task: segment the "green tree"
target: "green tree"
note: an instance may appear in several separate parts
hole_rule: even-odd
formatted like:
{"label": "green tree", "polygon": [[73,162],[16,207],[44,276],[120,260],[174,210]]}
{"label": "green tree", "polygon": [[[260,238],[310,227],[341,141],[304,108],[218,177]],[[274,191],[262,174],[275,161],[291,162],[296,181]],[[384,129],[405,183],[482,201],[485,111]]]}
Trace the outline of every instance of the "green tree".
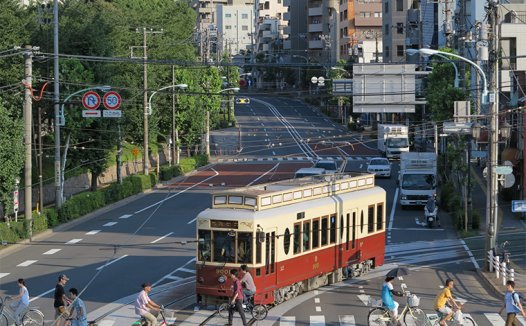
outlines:
{"label": "green tree", "polygon": [[4,216],[13,212],[13,198],[12,196],[15,185],[15,179],[19,177],[24,164],[23,139],[23,124],[22,120],[10,114],[3,104],[3,101],[0,97],[0,202],[4,209]]}

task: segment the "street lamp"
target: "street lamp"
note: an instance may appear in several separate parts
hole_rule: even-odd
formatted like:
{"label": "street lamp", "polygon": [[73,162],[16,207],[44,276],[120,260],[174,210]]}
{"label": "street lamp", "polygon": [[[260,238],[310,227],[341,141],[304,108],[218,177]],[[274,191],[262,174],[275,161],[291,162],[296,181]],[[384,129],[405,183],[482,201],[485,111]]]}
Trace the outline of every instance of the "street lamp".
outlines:
{"label": "street lamp", "polygon": [[[431,55],[433,55],[438,56],[449,61],[453,66],[455,70],[455,74],[454,85],[455,88],[459,88],[460,82],[460,76],[456,64],[453,62],[447,57],[446,56],[439,53],[435,53]],[[419,53],[424,55],[428,55],[423,53],[419,50],[413,49],[407,49],[406,52],[409,55],[413,55]],[[424,50],[428,50],[430,49],[426,49]]]}
{"label": "street lamp", "polygon": [[[69,134],[68,136],[64,150],[64,154],[61,163],[60,160],[60,154],[59,156],[58,165],[56,161],[55,169],[55,173],[59,176],[58,180],[57,189],[56,195],[58,196],[57,203],[59,207],[63,204],[64,200],[64,188],[65,176],[64,178],[68,148],[69,150]],[[106,86],[97,86],[85,88],[75,92],[67,96],[62,103],[59,113],[62,121],[62,125],[65,125],[65,104],[74,96],[87,91],[98,90],[98,91],[107,92],[111,90],[111,86],[104,85]],[[55,141],[60,149],[60,139]],[[60,124],[56,127],[60,129]]]}
{"label": "street lamp", "polygon": [[[171,89],[176,90],[174,89],[184,90],[188,88],[188,84],[175,84],[173,85],[165,86],[151,93],[148,100],[148,114],[151,115],[152,113],[152,106],[151,104],[153,96],[159,92],[167,89]],[[178,139],[176,131],[175,110],[175,105],[172,105],[172,137],[170,140],[173,138],[176,146],[178,146]],[[143,160],[146,165],[146,160],[148,156],[148,145],[149,144],[145,143],[146,149],[145,147],[144,156]],[[179,151],[177,147],[176,153],[172,156],[176,159],[176,163],[178,163]],[[169,146],[170,146],[169,150],[170,154],[170,158],[172,157],[171,150],[172,150],[171,141]],[[171,158],[170,160],[170,166],[171,164]]]}

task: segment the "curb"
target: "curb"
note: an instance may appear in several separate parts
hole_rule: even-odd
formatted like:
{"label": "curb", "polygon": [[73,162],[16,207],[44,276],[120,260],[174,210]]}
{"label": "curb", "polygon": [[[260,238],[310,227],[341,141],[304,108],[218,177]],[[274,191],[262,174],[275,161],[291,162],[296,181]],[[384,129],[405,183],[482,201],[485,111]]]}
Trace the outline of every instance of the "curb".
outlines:
{"label": "curb", "polygon": [[504,293],[502,289],[505,287],[496,284],[489,278],[493,275],[491,273],[482,271],[481,269],[477,269],[476,271],[477,273],[483,281],[483,282],[486,286],[486,288],[490,290],[489,292],[495,296],[499,298],[502,298]]}

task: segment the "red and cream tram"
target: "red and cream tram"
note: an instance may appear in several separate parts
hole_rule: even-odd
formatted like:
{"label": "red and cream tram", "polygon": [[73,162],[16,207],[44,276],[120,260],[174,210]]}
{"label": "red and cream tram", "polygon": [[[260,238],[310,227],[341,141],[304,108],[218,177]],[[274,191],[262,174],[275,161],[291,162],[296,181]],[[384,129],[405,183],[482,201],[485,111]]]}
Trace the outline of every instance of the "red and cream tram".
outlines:
{"label": "red and cream tram", "polygon": [[228,276],[230,270],[246,263],[258,289],[254,301],[261,304],[278,304],[303,292],[350,277],[362,274],[384,263],[386,194],[384,190],[374,185],[374,174],[358,175],[339,175],[288,180],[231,190],[214,194],[212,207],[200,213],[197,218],[197,229],[198,247],[196,267],[196,293],[201,304],[214,304],[225,301],[230,294],[231,286]]}

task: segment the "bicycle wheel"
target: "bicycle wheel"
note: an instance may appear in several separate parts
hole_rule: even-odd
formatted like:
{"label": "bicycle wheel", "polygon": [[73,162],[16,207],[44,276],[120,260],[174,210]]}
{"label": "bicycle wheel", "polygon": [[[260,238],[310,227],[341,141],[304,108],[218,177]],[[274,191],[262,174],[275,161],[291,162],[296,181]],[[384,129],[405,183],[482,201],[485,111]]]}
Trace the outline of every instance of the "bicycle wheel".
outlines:
{"label": "bicycle wheel", "polygon": [[251,313],[252,313],[253,318],[259,321],[265,319],[268,313],[268,312],[267,308],[263,305],[255,305],[253,308]]}
{"label": "bicycle wheel", "polygon": [[3,313],[1,314],[0,315],[0,326],[9,326],[7,317]]}
{"label": "bicycle wheel", "polygon": [[42,313],[38,310],[34,309],[31,309],[25,313],[22,319],[22,325],[27,326],[43,326],[44,324],[44,317]]}
{"label": "bicycle wheel", "polygon": [[475,324],[474,320],[470,317],[465,317],[464,316],[462,325],[471,326],[475,326]]}
{"label": "bicycle wheel", "polygon": [[405,312],[403,317],[404,319],[404,323],[408,326],[418,326],[425,325],[427,317],[425,312],[419,308],[410,308]]}
{"label": "bicycle wheel", "polygon": [[219,315],[223,318],[228,318],[229,309],[230,305],[229,303],[224,303],[219,306],[218,311]]}
{"label": "bicycle wheel", "polygon": [[371,310],[370,311],[368,315],[368,325],[371,326],[385,326],[389,324],[390,324],[390,318],[389,313],[386,309],[378,307]]}

